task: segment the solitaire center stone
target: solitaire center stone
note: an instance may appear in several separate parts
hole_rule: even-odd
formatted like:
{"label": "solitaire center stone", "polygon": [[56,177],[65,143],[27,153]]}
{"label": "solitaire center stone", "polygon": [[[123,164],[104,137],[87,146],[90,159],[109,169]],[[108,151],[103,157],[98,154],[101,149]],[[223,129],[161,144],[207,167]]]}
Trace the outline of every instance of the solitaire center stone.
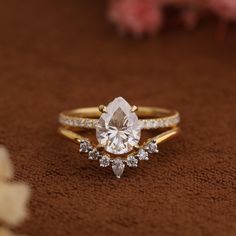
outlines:
{"label": "solitaire center stone", "polygon": [[118,97],[108,105],[106,109],[106,113],[102,114],[98,122],[96,129],[96,136],[98,141],[104,148],[108,152],[114,154],[124,154],[130,152],[134,146],[138,144],[140,139],[141,133],[141,128],[139,124],[138,118],[135,112],[133,112],[131,107],[124,98]]}

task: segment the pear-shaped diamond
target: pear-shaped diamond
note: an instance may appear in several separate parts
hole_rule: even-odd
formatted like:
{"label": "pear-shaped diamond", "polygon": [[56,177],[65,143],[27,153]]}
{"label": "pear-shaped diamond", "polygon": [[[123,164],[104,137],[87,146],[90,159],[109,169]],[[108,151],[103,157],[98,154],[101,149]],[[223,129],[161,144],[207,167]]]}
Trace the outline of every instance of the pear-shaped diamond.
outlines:
{"label": "pear-shaped diamond", "polygon": [[120,178],[122,175],[124,171],[125,165],[121,159],[117,158],[118,159],[113,160],[112,167],[112,169],[117,178]]}
{"label": "pear-shaped diamond", "polygon": [[140,127],[136,113],[132,111],[132,107],[128,104],[126,100],[121,97],[118,97],[106,107],[106,112],[102,114],[98,122],[96,129],[96,134],[98,142],[103,146],[107,152],[114,154],[123,154],[128,152],[132,150],[134,146],[138,144],[140,139],[141,131],[141,127]]}

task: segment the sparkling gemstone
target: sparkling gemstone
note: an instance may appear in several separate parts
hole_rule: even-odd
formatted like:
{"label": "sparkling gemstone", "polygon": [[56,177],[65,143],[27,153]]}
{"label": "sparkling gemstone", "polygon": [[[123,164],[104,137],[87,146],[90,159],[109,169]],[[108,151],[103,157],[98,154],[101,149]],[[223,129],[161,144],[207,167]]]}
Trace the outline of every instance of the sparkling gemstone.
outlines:
{"label": "sparkling gemstone", "polygon": [[97,150],[98,149],[93,149],[93,150],[89,152],[89,155],[88,159],[91,160],[97,160],[99,158],[100,154]]}
{"label": "sparkling gemstone", "polygon": [[132,150],[134,146],[138,144],[140,139],[141,133],[141,127],[138,121],[138,118],[135,112],[132,112],[132,109],[125,99],[118,97],[112,102],[107,106],[106,113],[102,114],[98,122],[96,129],[96,134],[98,142],[103,146],[107,152],[114,154],[123,154],[128,152]]}
{"label": "sparkling gemstone", "polygon": [[80,144],[80,152],[83,153],[89,153],[87,152],[91,151],[92,148],[90,143],[87,141],[81,141]]}
{"label": "sparkling gemstone", "polygon": [[158,148],[157,144],[154,140],[152,141],[147,145],[147,149],[149,153],[158,153]]}
{"label": "sparkling gemstone", "polygon": [[140,149],[138,153],[138,156],[139,160],[149,160],[148,154],[149,153],[144,150],[144,149]]}
{"label": "sparkling gemstone", "polygon": [[102,167],[106,167],[110,165],[110,158],[107,156],[101,156],[103,157],[99,160],[101,168]]}
{"label": "sparkling gemstone", "polygon": [[120,178],[122,175],[124,171],[125,165],[121,159],[117,158],[118,159],[114,159],[112,165],[112,169],[117,178]]}
{"label": "sparkling gemstone", "polygon": [[128,156],[127,161],[127,165],[130,167],[137,167],[138,165],[138,159],[137,159],[133,156]]}

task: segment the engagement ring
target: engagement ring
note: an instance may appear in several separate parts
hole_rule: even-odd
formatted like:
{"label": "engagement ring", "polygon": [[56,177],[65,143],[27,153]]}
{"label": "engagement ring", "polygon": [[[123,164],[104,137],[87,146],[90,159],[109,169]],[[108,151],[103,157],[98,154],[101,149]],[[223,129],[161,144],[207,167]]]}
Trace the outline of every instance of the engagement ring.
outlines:
{"label": "engagement ring", "polygon": [[[102,105],[98,107],[83,108],[62,112],[59,116],[59,121],[61,125],[59,131],[62,135],[78,144],[80,153],[87,153],[89,160],[98,160],[101,167],[106,167],[111,166],[113,171],[117,178],[120,178],[124,171],[125,166],[132,167],[138,167],[138,161],[149,160],[150,154],[158,153],[158,144],[174,136],[179,132],[179,128],[177,126],[180,121],[180,116],[178,112],[161,108],[149,107],[144,107],[130,106],[124,98],[118,97],[106,106]],[[142,130],[154,130],[154,129],[163,131],[140,145],[141,133]],[[81,132],[86,129],[95,129],[97,142],[93,143],[87,138],[81,136]]]}

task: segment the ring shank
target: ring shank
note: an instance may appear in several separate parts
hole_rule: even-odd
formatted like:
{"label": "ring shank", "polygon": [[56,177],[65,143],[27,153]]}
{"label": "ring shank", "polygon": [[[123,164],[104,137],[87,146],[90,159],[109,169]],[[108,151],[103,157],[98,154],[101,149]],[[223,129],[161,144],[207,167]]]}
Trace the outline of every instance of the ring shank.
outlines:
{"label": "ring shank", "polygon": [[[162,108],[152,107],[139,107],[136,113],[137,114],[139,118],[146,117],[152,117],[150,116],[157,118],[169,116],[176,114],[177,112]],[[70,117],[90,118],[99,118],[101,114],[97,107],[88,107],[86,108],[80,108],[68,111],[63,112],[62,114],[63,114]]]}
{"label": "ring shank", "polygon": [[[166,109],[154,107],[139,107],[136,113],[138,115],[140,124],[143,129],[151,129],[164,128],[173,127],[177,125],[180,121],[180,117],[178,111],[173,111]],[[90,107],[86,108],[81,108],[63,112],[59,116],[59,122],[64,126],[74,128],[88,128],[92,129],[96,128],[97,123],[99,118],[101,114],[97,107]]]}
{"label": "ring shank", "polygon": [[[73,131],[67,129],[63,127],[59,127],[58,132],[63,136],[67,138],[76,143],[79,143],[84,140],[88,141],[90,140]],[[166,141],[175,136],[180,132],[180,129],[177,127],[175,127],[171,129],[160,134],[155,137],[150,139],[150,140],[154,140],[157,144],[159,144]]]}

